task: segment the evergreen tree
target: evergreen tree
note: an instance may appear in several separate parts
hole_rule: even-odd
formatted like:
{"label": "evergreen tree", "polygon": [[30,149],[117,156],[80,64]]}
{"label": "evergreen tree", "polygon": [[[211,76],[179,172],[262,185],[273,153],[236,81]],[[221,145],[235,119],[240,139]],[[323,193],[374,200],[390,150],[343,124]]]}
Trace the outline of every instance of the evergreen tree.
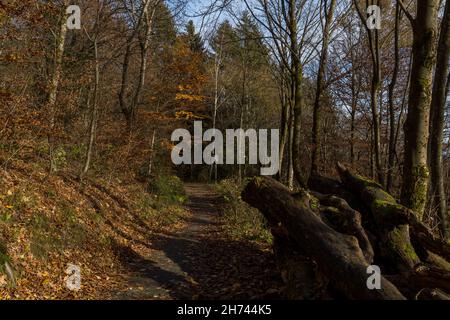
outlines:
{"label": "evergreen tree", "polygon": [[158,46],[165,46],[174,44],[177,36],[177,32],[174,20],[170,11],[165,2],[161,2],[158,7],[156,16],[155,16],[153,28],[154,43]]}
{"label": "evergreen tree", "polygon": [[236,32],[228,20],[226,20],[220,24],[216,32],[211,39],[210,43],[213,50],[216,55],[221,52],[223,62],[230,61],[238,57],[239,53],[239,38]]}
{"label": "evergreen tree", "polygon": [[268,51],[267,47],[263,44],[263,35],[255,22],[251,17],[249,12],[245,11],[242,15],[237,28],[236,32],[240,40],[240,49],[241,55],[248,68],[257,68],[262,66],[268,63]]}
{"label": "evergreen tree", "polygon": [[205,50],[204,47],[204,42],[201,36],[196,31],[194,23],[191,19],[186,26],[186,30],[185,34],[187,42],[192,52],[197,53],[203,54]]}

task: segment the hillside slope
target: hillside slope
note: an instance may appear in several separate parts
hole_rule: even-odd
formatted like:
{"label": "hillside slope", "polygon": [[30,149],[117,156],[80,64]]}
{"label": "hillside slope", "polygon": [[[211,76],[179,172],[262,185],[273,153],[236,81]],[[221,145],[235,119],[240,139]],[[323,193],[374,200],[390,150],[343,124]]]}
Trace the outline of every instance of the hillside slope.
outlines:
{"label": "hillside slope", "polygon": [[[122,290],[127,285],[125,256],[134,254],[139,255],[149,255],[149,247],[145,245],[149,235],[183,227],[181,218],[189,215],[182,205],[184,199],[182,195],[171,199],[148,193],[144,185],[134,182],[123,182],[118,179],[104,180],[85,179],[82,184],[71,172],[58,173],[49,177],[46,173],[27,163],[19,162],[0,170],[0,299],[94,299],[111,298],[111,293]],[[67,288],[67,274],[69,265],[79,266],[81,273],[81,290],[72,291]]]}

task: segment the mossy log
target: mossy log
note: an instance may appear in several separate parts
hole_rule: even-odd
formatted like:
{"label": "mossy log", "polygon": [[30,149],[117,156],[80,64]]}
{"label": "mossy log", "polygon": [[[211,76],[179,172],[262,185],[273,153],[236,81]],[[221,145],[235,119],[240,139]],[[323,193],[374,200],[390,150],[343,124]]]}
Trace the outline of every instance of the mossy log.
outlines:
{"label": "mossy log", "polygon": [[401,205],[377,183],[364,177],[351,172],[342,165],[338,164],[337,169],[342,181],[346,187],[359,197],[369,210],[376,225],[376,229],[380,242],[380,250],[381,258],[391,267],[393,272],[405,272],[413,269],[420,261],[420,260],[411,242],[409,230],[409,215],[405,208]]}
{"label": "mossy log", "polygon": [[273,179],[265,177],[259,177],[253,179],[246,187],[242,194],[243,200],[260,210],[267,219],[272,228],[284,228],[301,251],[316,262],[321,272],[327,276],[334,289],[338,290],[343,296],[349,299],[405,299],[398,289],[389,281],[381,276],[381,290],[370,290],[367,286],[367,269],[369,265],[361,249],[358,244],[358,240],[353,236],[342,234],[327,225],[311,207],[307,193],[300,199],[294,198],[286,187]]}
{"label": "mossy log", "polygon": [[[417,215],[411,210],[397,203],[393,197],[388,194],[376,183],[361,176],[352,173],[343,166],[338,163],[338,169],[345,186],[353,191],[367,203],[369,209],[377,222],[382,224],[381,227],[385,226],[387,221],[387,227],[390,228],[394,225],[409,225],[409,236],[415,250],[424,261],[427,257],[427,251],[431,252],[441,257],[450,263],[450,244],[443,239],[436,236],[430,231],[428,227],[418,220]],[[407,251],[411,253],[408,244]],[[373,209],[384,209],[378,211]]]}

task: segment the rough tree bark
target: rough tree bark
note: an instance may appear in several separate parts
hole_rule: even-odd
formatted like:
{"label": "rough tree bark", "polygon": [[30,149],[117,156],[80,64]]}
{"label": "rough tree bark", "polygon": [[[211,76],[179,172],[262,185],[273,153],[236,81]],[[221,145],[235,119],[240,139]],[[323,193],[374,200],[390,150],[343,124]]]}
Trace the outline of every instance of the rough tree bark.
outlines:
{"label": "rough tree bark", "polygon": [[429,174],[427,164],[427,148],[429,133],[429,114],[431,101],[432,73],[436,58],[435,45],[437,34],[437,14],[440,0],[417,0],[417,17],[413,18],[399,0],[398,1],[411,23],[413,30],[413,56],[407,118],[404,126],[405,142],[403,173],[403,181],[401,195],[402,204],[416,212],[420,220],[423,218],[427,195],[428,181]]}
{"label": "rough tree bark", "polygon": [[431,176],[430,183],[431,207],[437,207],[440,220],[440,229],[442,234],[446,239],[448,236],[448,218],[446,197],[444,188],[443,165],[443,143],[444,139],[443,134],[444,130],[445,108],[447,99],[446,90],[447,75],[448,71],[450,55],[450,1],[446,1],[444,15],[441,24],[434,81],[432,95],[430,121],[429,159]]}

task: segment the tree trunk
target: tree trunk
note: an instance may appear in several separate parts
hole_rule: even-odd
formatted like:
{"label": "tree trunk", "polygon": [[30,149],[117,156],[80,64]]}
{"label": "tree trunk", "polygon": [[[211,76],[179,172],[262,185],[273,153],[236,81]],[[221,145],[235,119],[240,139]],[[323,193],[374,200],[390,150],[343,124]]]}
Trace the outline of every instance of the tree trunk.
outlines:
{"label": "tree trunk", "polygon": [[301,151],[302,147],[301,140],[301,125],[303,102],[302,92],[303,70],[300,57],[300,53],[298,43],[298,30],[297,19],[296,0],[289,0],[289,24],[292,66],[293,73],[291,74],[293,101],[294,124],[293,125],[293,143],[292,147],[293,165],[294,177],[301,187],[305,187],[301,167]]}
{"label": "tree trunk", "polygon": [[431,96],[432,82],[432,73],[436,58],[435,53],[435,43],[437,35],[437,15],[439,4],[439,0],[417,0],[417,17],[411,20],[413,27],[413,58],[411,76],[411,83],[409,95],[408,112],[404,127],[405,139],[405,143],[403,174],[403,181],[401,193],[402,204],[413,210],[417,213],[419,220],[423,218],[427,195],[428,182],[427,153],[427,148],[429,133],[429,114],[432,95]]}
{"label": "tree trunk", "polygon": [[148,168],[147,175],[148,173],[148,177],[152,177],[151,176],[153,172],[153,167],[154,151],[154,147],[156,139],[156,129],[154,129],[152,135],[152,137],[150,147],[150,156]]}
{"label": "tree trunk", "polygon": [[[217,124],[217,113],[219,105],[220,94],[219,93],[220,75],[220,71],[222,62],[223,40],[222,36],[221,42],[218,53],[216,53],[214,63],[214,89],[213,124],[213,128],[215,131]],[[215,169],[215,182],[217,182],[217,176],[218,164],[216,163],[212,163],[210,169],[209,180],[212,181],[213,174]]]}
{"label": "tree trunk", "polygon": [[[380,116],[378,110],[378,104],[381,85],[380,51],[379,40],[379,33],[377,29],[371,30],[367,25],[367,21],[366,16],[356,0],[354,0],[354,4],[357,10],[357,12],[367,32],[372,64],[371,96],[372,125],[373,133],[373,151],[375,159],[374,164],[378,181],[380,184],[384,185],[384,175],[381,163],[381,157],[380,142],[381,138],[380,133]],[[374,4],[380,5],[377,0]]]}
{"label": "tree trunk", "polygon": [[310,176],[318,174],[319,154],[321,139],[321,135],[320,131],[321,125],[321,100],[325,85],[325,74],[327,67],[329,41],[331,34],[331,28],[336,4],[336,0],[331,0],[330,6],[327,12],[326,3],[328,2],[324,2],[324,12],[326,12],[326,18],[323,33],[323,40],[321,53],[319,63],[319,68],[317,77],[316,92],[313,111],[312,140],[312,148],[311,165]]}
{"label": "tree trunk", "polygon": [[56,108],[55,108],[58,89],[62,71],[62,67],[66,37],[67,33],[67,22],[65,16],[65,12],[66,8],[65,5],[62,7],[63,13],[61,16],[59,33],[55,41],[56,46],[55,50],[54,61],[54,67],[52,76],[49,80],[48,86],[49,90],[46,106],[49,113],[49,127],[48,140],[49,146],[50,166],[49,173],[51,174],[55,169],[55,165],[53,157],[54,149],[54,140],[53,138],[55,126]]}
{"label": "tree trunk", "polygon": [[431,207],[437,207],[440,220],[440,230],[445,239],[448,237],[448,218],[446,197],[444,188],[443,169],[443,145],[444,138],[443,133],[444,129],[445,109],[447,100],[446,89],[447,76],[450,56],[450,1],[446,1],[444,15],[441,24],[441,28],[437,56],[437,60],[432,95],[430,121],[429,159],[431,176],[430,183]]}
{"label": "tree trunk", "polygon": [[380,115],[378,109],[379,100],[379,96],[381,85],[381,75],[379,47],[379,39],[378,30],[374,30],[375,35],[372,39],[374,48],[372,50],[374,51],[373,56],[373,71],[371,89],[371,105],[373,126],[374,144],[375,163],[378,182],[382,185],[384,185],[384,173],[382,168],[381,159],[381,148],[380,119]]}
{"label": "tree trunk", "polygon": [[[153,0],[146,0],[143,4],[140,14],[138,18],[137,23],[131,34],[127,39],[127,44],[122,67],[122,74],[121,85],[119,93],[119,103],[121,110],[124,115],[126,119],[129,130],[131,130],[133,123],[134,109],[136,101],[136,93],[130,106],[127,102],[127,94],[129,82],[129,70],[133,43],[136,37],[140,31],[141,26],[148,13],[148,9],[150,4]],[[146,61],[143,61],[141,54],[141,68],[140,77],[139,81],[142,81],[142,66],[145,70],[145,65]],[[155,7],[158,2],[156,1]]]}
{"label": "tree trunk", "polygon": [[121,85],[119,95],[119,104],[122,112],[126,120],[128,127],[131,128],[132,124],[132,116],[130,108],[128,106],[127,99],[126,99],[129,80],[129,72],[128,72],[131,56],[131,50],[132,42],[128,41],[124,57],[124,61],[122,67],[122,74]]}
{"label": "tree trunk", "polygon": [[356,83],[356,78],[354,72],[355,72],[354,67],[352,71],[351,90],[352,96],[351,100],[350,129],[350,162],[353,164],[355,160],[355,136],[356,126],[355,124],[357,108],[357,101],[359,92],[360,91],[355,89],[356,86],[355,81]]}
{"label": "tree trunk", "polygon": [[388,157],[387,174],[386,189],[388,192],[392,192],[393,180],[393,174],[395,162],[396,146],[396,141],[395,136],[396,130],[395,111],[394,98],[395,92],[395,88],[397,80],[399,64],[399,36],[400,30],[399,26],[400,22],[400,7],[398,3],[396,5],[395,19],[394,42],[394,66],[392,78],[389,87],[389,144]]}
{"label": "tree trunk", "polygon": [[131,112],[131,118],[133,122],[135,119],[137,110],[140,104],[141,92],[145,83],[146,74],[148,57],[148,50],[151,32],[152,32],[152,23],[156,8],[154,7],[150,16],[147,8],[144,12],[144,22],[145,28],[143,37],[139,41],[140,47],[141,59],[139,73],[139,78],[138,83],[133,99],[130,110]]}
{"label": "tree trunk", "polygon": [[95,66],[94,79],[93,102],[91,118],[89,138],[88,146],[86,154],[84,167],[80,175],[80,179],[82,180],[85,174],[88,172],[92,158],[93,149],[94,145],[97,126],[98,110],[98,95],[100,80],[100,65],[98,51],[99,26],[100,20],[100,15],[103,8],[103,3],[99,1],[98,4],[96,18],[94,28],[95,35],[92,39],[85,29],[86,34],[89,39],[93,43],[94,51],[94,60]]}
{"label": "tree trunk", "polygon": [[288,181],[287,185],[290,190],[293,190],[294,186],[294,177],[293,150],[294,130],[294,112],[292,108],[293,107],[290,107],[289,126],[289,143],[288,174]]}
{"label": "tree trunk", "polygon": [[91,160],[92,156],[93,146],[94,146],[96,130],[97,126],[98,108],[98,90],[100,78],[99,64],[98,55],[97,38],[95,38],[93,42],[94,42],[95,69],[95,77],[93,97],[93,102],[91,118],[89,140],[86,155],[84,167],[81,174],[81,179],[87,173],[90,167]]}
{"label": "tree trunk", "polygon": [[[278,177],[280,181],[282,181],[283,173],[283,167],[285,155],[286,145],[288,145],[289,137],[289,122],[290,106],[289,106],[287,93],[285,91],[285,82],[286,81],[282,80],[280,96],[281,110],[280,124],[281,130],[281,135],[279,151],[279,170]],[[284,73],[282,75],[284,78]]]}

